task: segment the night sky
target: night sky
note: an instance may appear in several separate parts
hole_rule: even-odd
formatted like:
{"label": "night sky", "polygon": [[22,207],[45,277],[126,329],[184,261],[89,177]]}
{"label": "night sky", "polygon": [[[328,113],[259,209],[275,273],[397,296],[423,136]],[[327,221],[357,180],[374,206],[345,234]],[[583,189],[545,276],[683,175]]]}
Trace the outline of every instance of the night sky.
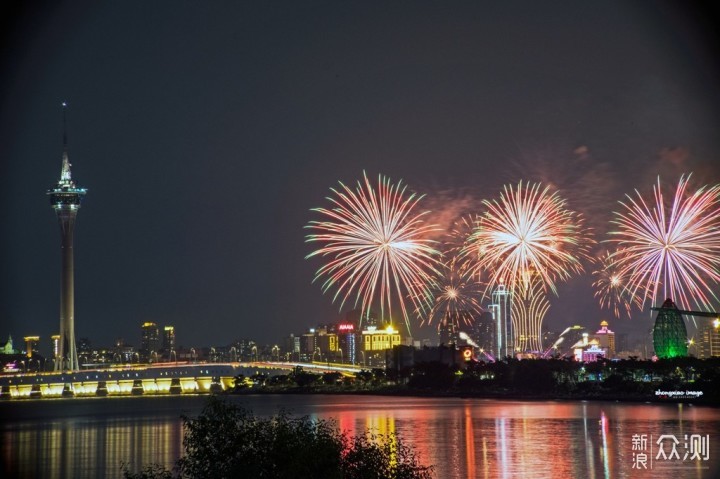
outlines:
{"label": "night sky", "polygon": [[[78,216],[75,247],[77,337],[89,337],[95,346],[110,345],[117,337],[138,345],[142,321],[175,325],[179,346],[223,345],[241,337],[274,344],[290,333],[340,318],[339,309],[312,279],[320,261],[303,259],[313,249],[304,240],[313,207],[326,206],[330,187],[383,173],[426,196],[422,203],[440,223],[462,212],[477,211],[481,199],[496,197],[505,183],[525,180],[549,182],[602,233],[609,215],[626,192],[649,192],[659,173],[669,184],[691,171],[697,185],[720,182],[720,63],[709,12],[663,2],[336,2],[52,2],[0,7],[0,157],[2,161],[2,294],[0,298],[0,341],[34,333],[43,336],[43,352],[59,327],[60,235],[46,192],[59,179],[62,148],[62,101],[68,101],[68,132],[73,178],[89,190]],[[574,323],[594,327],[605,318],[616,331],[645,331],[652,325],[649,313],[618,321],[595,306],[588,274],[560,287],[545,322],[546,329],[560,329]]]}

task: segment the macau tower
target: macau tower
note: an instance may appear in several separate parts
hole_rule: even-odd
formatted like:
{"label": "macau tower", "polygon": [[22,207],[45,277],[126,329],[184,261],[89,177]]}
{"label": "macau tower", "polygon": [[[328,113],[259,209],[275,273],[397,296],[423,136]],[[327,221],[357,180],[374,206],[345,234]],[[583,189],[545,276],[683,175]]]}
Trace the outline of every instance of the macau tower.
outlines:
{"label": "macau tower", "polygon": [[77,187],[71,176],[71,165],[68,157],[67,134],[65,116],[67,104],[63,103],[63,148],[62,163],[60,179],[54,187],[47,191],[51,205],[55,212],[59,222],[61,237],[61,286],[60,309],[60,338],[54,366],[55,371],[71,370],[75,371],[79,370],[79,365],[76,346],[74,324],[74,266],[73,243],[75,221],[83,197],[86,193],[86,188]]}

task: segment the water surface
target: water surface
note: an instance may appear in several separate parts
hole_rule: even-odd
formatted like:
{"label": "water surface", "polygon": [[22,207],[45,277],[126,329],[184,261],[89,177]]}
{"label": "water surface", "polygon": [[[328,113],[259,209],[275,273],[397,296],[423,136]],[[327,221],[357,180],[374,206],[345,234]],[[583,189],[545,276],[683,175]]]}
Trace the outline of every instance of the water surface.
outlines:
{"label": "water surface", "polygon": [[[423,464],[434,464],[437,478],[516,478],[539,477],[568,478],[720,478],[719,446],[720,410],[683,404],[643,404],[610,402],[512,401],[448,398],[420,398],[342,395],[259,395],[255,396],[229,396],[229,400],[265,417],[285,408],[298,415],[335,420],[340,428],[355,434],[367,430],[382,434],[397,433],[416,448]],[[81,478],[121,477],[120,465],[124,462],[135,468],[154,462],[171,466],[182,451],[182,414],[197,415],[206,401],[207,396],[181,396],[177,397],[136,397],[9,401],[0,403],[1,426],[0,459],[5,477]],[[693,434],[708,439],[708,460],[682,460]],[[669,460],[655,459],[659,451],[656,442],[661,435],[675,436],[678,459],[670,455],[672,438],[665,438],[661,443]],[[646,470],[637,462],[638,453],[647,455]],[[644,450],[637,447],[643,434],[646,440]]]}

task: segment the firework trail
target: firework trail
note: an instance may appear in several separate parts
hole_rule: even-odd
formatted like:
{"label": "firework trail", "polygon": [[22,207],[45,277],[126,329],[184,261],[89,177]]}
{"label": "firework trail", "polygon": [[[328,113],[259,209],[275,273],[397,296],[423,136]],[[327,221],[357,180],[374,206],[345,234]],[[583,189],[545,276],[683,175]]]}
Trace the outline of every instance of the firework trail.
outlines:
{"label": "firework trail", "polygon": [[468,241],[480,225],[481,217],[477,214],[466,214],[461,217],[454,223],[445,240],[443,246],[447,255],[453,257],[455,261],[461,263],[463,268],[469,267],[477,255],[477,251],[473,248],[473,244]]}
{"label": "firework trail", "polygon": [[557,294],[556,283],[583,271],[582,259],[590,259],[587,253],[590,246],[594,243],[584,225],[582,217],[566,208],[566,202],[556,193],[551,193],[548,187],[542,188],[539,183],[531,185],[519,182],[516,189],[506,184],[499,200],[484,201],[487,211],[481,218],[478,226],[469,239],[466,248],[471,248],[471,255],[474,259],[473,271],[479,275],[484,272],[488,274],[486,292],[491,285],[504,284],[513,291],[529,287],[530,279],[536,276],[545,291],[549,289]]}
{"label": "firework trail", "polygon": [[638,297],[625,287],[626,283],[625,278],[622,277],[616,264],[610,252],[606,252],[600,262],[600,268],[592,273],[596,279],[591,286],[595,289],[594,297],[598,299],[601,308],[608,309],[612,311],[616,318],[620,318],[621,310],[625,312],[629,318],[633,304],[640,309],[641,305]]}
{"label": "firework trail", "polygon": [[340,298],[340,307],[353,296],[355,306],[360,306],[363,316],[367,317],[373,304],[378,300],[382,319],[391,319],[393,303],[399,304],[402,316],[410,334],[410,316],[404,298],[410,298],[416,310],[425,311],[433,307],[429,288],[433,275],[438,274],[439,253],[434,247],[434,241],[428,239],[436,228],[423,221],[425,213],[416,213],[418,203],[422,197],[406,193],[406,186],[400,182],[393,184],[388,177],[378,176],[377,188],[373,187],[367,175],[363,173],[363,180],[353,189],[341,183],[339,188],[330,188],[334,195],[327,198],[333,205],[329,208],[312,209],[324,217],[322,221],[310,221],[306,227],[316,233],[307,235],[306,241],[320,244],[319,248],[305,258],[320,256],[329,260],[316,272],[315,281],[323,277],[322,292],[334,289],[333,303]]}
{"label": "firework trail", "polygon": [[663,196],[659,178],[653,188],[654,203],[649,203],[636,189],[636,197],[626,195],[627,202],[620,202],[622,207],[613,220],[616,230],[608,233],[618,249],[610,255],[621,276],[626,278],[625,290],[639,297],[641,308],[648,301],[657,306],[667,298],[672,298],[680,308],[690,309],[693,304],[710,310],[710,299],[719,300],[711,290],[711,283],[717,285],[720,281],[720,185],[704,186],[693,192],[688,191],[689,176],[681,176],[671,202],[666,202]]}

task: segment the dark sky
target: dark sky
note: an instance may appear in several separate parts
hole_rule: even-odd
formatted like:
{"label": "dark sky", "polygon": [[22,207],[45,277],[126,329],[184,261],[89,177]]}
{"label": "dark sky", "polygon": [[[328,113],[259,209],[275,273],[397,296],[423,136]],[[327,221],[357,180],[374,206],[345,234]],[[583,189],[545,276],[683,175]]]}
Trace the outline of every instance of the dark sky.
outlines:
{"label": "dark sky", "polygon": [[[222,345],[242,336],[273,344],[284,336],[339,317],[338,307],[311,280],[320,263],[303,257],[312,250],[302,229],[338,180],[354,183],[365,171],[404,180],[443,216],[496,196],[504,183],[526,180],[550,182],[601,231],[607,215],[634,187],[647,193],[660,173],[671,183],[692,170],[697,182],[720,182],[720,73],[711,13],[666,2],[422,2],[52,2],[2,7],[0,74],[0,155],[3,167],[1,339],[35,333],[47,338],[58,331],[60,249],[59,229],[45,193],[59,178],[62,146],[61,101],[69,102],[68,131],[74,179],[89,190],[76,227],[76,332],[103,346],[120,336],[137,345],[141,321],[175,324],[179,345]],[[610,315],[595,306],[588,274],[561,287],[545,322],[554,330],[575,323],[594,326]],[[649,328],[648,314],[610,323],[616,331]]]}

